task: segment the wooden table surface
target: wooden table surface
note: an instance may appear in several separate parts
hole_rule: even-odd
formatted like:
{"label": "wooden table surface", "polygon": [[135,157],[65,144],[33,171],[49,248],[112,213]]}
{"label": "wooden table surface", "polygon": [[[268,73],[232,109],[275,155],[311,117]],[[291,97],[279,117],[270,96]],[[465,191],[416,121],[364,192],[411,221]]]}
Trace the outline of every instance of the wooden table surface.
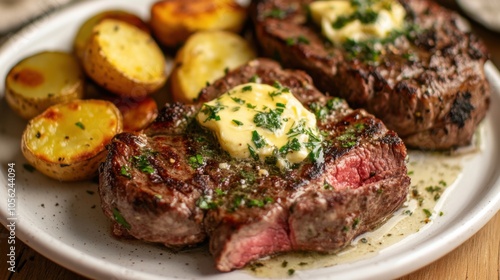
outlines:
{"label": "wooden table surface", "polygon": [[[500,279],[500,211],[477,233],[470,239],[447,255],[425,267],[401,278],[401,280],[453,279]],[[66,269],[51,261],[18,240],[16,244],[17,268],[17,273],[9,273],[7,269],[6,256],[8,246],[7,242],[8,231],[2,226],[0,230],[0,274],[3,279],[19,280],[24,279],[68,279],[77,280],[86,278]],[[491,51],[491,59],[498,68],[500,68],[500,34],[492,32],[472,22],[473,28],[477,35],[485,41]],[[452,0],[441,0],[443,4],[453,9],[458,9]]]}

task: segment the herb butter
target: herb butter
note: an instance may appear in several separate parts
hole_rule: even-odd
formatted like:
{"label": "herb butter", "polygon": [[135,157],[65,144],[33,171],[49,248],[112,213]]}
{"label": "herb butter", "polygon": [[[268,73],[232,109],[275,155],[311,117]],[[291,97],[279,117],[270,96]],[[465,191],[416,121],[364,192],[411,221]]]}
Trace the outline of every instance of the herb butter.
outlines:
{"label": "herb butter", "polygon": [[400,30],[404,28],[404,20],[406,13],[403,7],[399,2],[392,0],[353,0],[349,1],[343,0],[331,0],[329,1],[315,1],[311,3],[309,7],[313,21],[321,27],[323,35],[334,43],[341,44],[347,40],[362,41],[376,38],[378,39],[387,37],[393,30]]}
{"label": "herb butter", "polygon": [[308,156],[317,161],[322,156],[321,145],[321,136],[317,127],[315,115],[307,110],[293,95],[289,89],[278,84],[270,85],[254,83],[247,83],[233,88],[216,99],[204,104],[196,117],[197,121],[215,134],[223,150],[227,151],[232,157],[242,159],[253,159],[268,163],[275,164],[282,169],[287,169],[292,164],[301,162]]}

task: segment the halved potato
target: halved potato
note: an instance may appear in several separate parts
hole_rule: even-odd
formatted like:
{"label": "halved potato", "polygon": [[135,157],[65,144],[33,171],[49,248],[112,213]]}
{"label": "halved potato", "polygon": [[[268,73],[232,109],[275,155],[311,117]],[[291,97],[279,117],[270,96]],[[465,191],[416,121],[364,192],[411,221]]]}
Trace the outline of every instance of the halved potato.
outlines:
{"label": "halved potato", "polygon": [[233,69],[256,57],[255,51],[249,43],[237,34],[225,31],[202,31],[194,34],[187,40],[184,46],[180,49],[175,58],[174,68],[171,75],[171,90],[174,100],[179,102],[192,103],[196,100],[201,89],[224,75],[225,71]]}
{"label": "halved potato", "polygon": [[132,97],[145,96],[152,93],[161,87],[165,82],[167,77],[166,70],[166,59],[158,45],[149,34],[134,26],[123,21],[112,19],[104,19],[94,27],[92,35],[84,53],[83,64],[86,73],[99,85],[112,92],[121,96]]}
{"label": "halved potato", "polygon": [[9,72],[6,78],[5,84],[6,92],[5,96],[8,104],[17,114],[26,119],[30,119],[38,115],[51,105],[75,99],[82,98],[84,91],[84,74],[76,58],[72,54],[58,51],[47,51],[37,53],[22,60],[13,67]]}
{"label": "halved potato", "polygon": [[29,163],[42,173],[52,178],[63,181],[73,181],[91,178],[97,174],[98,166],[104,159],[106,155],[105,147],[117,133],[122,132],[122,116],[114,104],[108,101],[89,99],[91,100],[76,100],[52,106],[29,122],[22,136],[21,144],[22,152]]}
{"label": "halved potato", "polygon": [[201,0],[192,0],[188,1],[182,0],[163,0],[155,3],[151,8],[151,17],[150,24],[153,32],[159,41],[166,46],[171,47],[177,47],[181,44],[192,34],[197,31],[204,30],[224,30],[236,32],[241,31],[247,16],[246,7],[241,6],[234,0],[215,0],[211,1]]}
{"label": "halved potato", "polygon": [[89,41],[93,31],[94,26],[104,19],[115,19],[124,21],[133,25],[137,27],[146,32],[150,33],[149,26],[138,16],[126,11],[118,10],[107,10],[99,13],[91,17],[84,22],[79,29],[74,39],[73,44],[73,49],[75,54],[79,59],[83,58],[85,48]]}

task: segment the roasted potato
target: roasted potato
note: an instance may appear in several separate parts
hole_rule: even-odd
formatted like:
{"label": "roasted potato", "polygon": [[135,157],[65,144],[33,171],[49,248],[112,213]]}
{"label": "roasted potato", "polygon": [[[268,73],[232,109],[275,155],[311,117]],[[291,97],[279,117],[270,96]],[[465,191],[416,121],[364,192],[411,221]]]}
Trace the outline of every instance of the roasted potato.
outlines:
{"label": "roasted potato", "polygon": [[29,163],[42,173],[52,178],[63,181],[73,181],[91,178],[96,175],[99,163],[104,160],[106,153],[105,147],[117,133],[122,131],[122,116],[114,104],[106,100],[89,100],[76,100],[51,106],[41,114],[30,120],[22,136],[21,144],[22,152]]}
{"label": "roasted potato", "polygon": [[104,19],[115,19],[124,21],[133,25],[137,27],[146,32],[150,33],[149,26],[140,18],[138,16],[126,11],[118,10],[107,10],[99,13],[91,17],[84,22],[79,29],[73,41],[73,50],[75,54],[80,60],[83,59],[84,50],[89,41],[93,31],[94,26]]}
{"label": "roasted potato", "polygon": [[77,59],[72,54],[58,51],[48,51],[37,53],[22,60],[13,67],[9,72],[6,78],[5,85],[5,95],[8,104],[17,114],[26,119],[30,119],[36,116],[52,105],[71,100],[81,98],[84,92],[84,74]]}
{"label": "roasted potato", "polygon": [[130,24],[119,20],[111,19],[104,19],[95,26],[89,42],[85,49],[83,60],[83,65],[86,73],[98,84],[104,88],[118,95],[125,97],[138,97],[145,96],[152,93],[161,87],[165,82],[167,77],[166,70],[166,59],[158,45],[149,34]]}
{"label": "roasted potato", "polygon": [[197,31],[206,30],[225,30],[235,32],[241,31],[247,16],[246,7],[241,6],[234,0],[215,0],[211,1],[201,0],[192,0],[188,1],[182,0],[163,0],[155,3],[151,8],[151,15],[150,24],[152,30],[159,42],[168,47],[177,47],[185,41],[189,36]]}
{"label": "roasted potato", "polygon": [[122,115],[123,119],[123,131],[130,132],[139,131],[143,129],[148,125],[155,120],[158,115],[158,107],[156,102],[153,98],[149,96],[137,98],[125,98],[114,96],[108,96],[103,98],[110,101],[118,108]]}
{"label": "roasted potato", "polygon": [[227,70],[233,69],[243,64],[252,59],[256,56],[255,52],[251,45],[239,35],[225,31],[202,31],[194,34],[187,40],[184,46],[180,49],[175,58],[174,67],[171,76],[171,91],[174,100],[179,102],[192,103],[196,100],[200,91],[207,83],[211,83],[224,75]]}

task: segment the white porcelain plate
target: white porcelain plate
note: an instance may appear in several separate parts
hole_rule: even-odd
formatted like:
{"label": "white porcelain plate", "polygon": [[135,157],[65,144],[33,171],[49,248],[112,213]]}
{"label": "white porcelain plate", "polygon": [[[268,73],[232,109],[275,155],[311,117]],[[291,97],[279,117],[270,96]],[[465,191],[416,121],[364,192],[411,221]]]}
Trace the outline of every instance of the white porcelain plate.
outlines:
{"label": "white porcelain plate", "polygon": [[[147,244],[137,241],[114,239],[110,233],[110,223],[101,212],[96,183],[89,182],[75,183],[63,183],[49,179],[37,172],[30,172],[22,166],[26,162],[20,151],[20,138],[26,122],[15,115],[6,103],[5,98],[1,97],[0,102],[1,119],[0,124],[0,206],[1,222],[5,225],[11,217],[7,204],[8,188],[8,177],[13,175],[8,170],[9,163],[15,163],[15,209],[16,237],[50,259],[89,278],[106,279],[255,279],[254,275],[241,271],[218,273],[214,268],[212,259],[204,248],[175,254],[158,245]],[[484,149],[465,163],[464,171],[457,184],[447,196],[442,208],[447,214],[425,229],[380,252],[373,257],[350,263],[318,269],[297,271],[292,278],[301,279],[387,279],[401,276],[417,269],[439,258],[459,245],[480,229],[500,209],[500,159],[499,155],[500,126],[494,124],[500,117],[500,75],[493,65],[487,63],[486,72],[492,84],[493,91],[491,109],[485,121]],[[116,8],[129,10],[147,19],[152,0],[145,1],[139,0],[117,1],[102,0],[81,3],[67,8],[31,25],[11,39],[0,51],[0,96],[4,96],[4,79],[9,69],[22,58],[42,50],[70,50],[73,37],[81,23],[87,18],[101,10]]]}

